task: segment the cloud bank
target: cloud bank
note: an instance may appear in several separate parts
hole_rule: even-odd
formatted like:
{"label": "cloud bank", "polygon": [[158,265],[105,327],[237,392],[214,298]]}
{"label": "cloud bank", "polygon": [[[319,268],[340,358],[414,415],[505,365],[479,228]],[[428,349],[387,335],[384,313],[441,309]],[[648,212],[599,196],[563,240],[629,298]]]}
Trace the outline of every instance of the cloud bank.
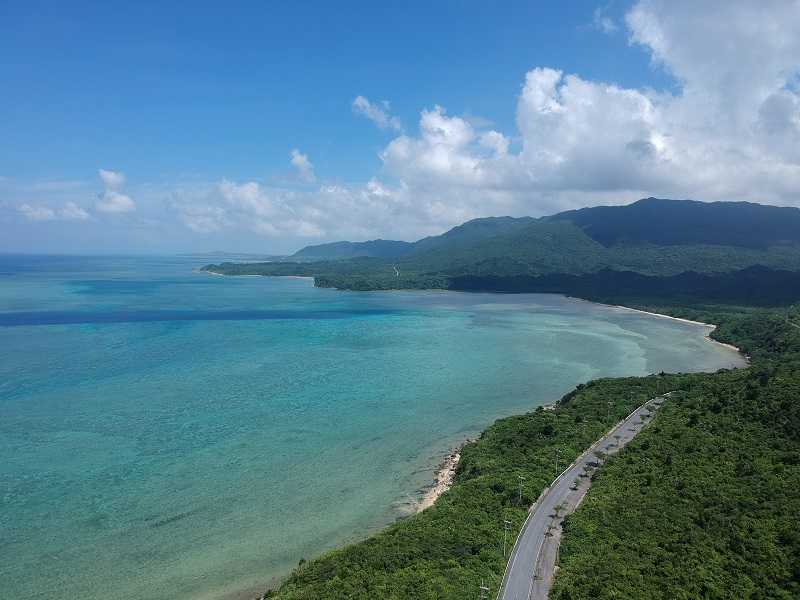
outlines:
{"label": "cloud bank", "polygon": [[[630,46],[648,51],[655,69],[664,69],[677,82],[674,92],[627,88],[545,66],[532,68],[525,76],[516,104],[517,131],[508,134],[482,127],[439,106],[422,110],[416,135],[403,133],[398,120],[383,106],[358,95],[352,109],[382,128],[400,133],[379,153],[383,166],[380,177],[363,186],[322,186],[314,192],[296,193],[269,190],[252,183],[226,183],[226,199],[234,189],[259,196],[259,203],[239,203],[235,211],[253,216],[266,236],[292,231],[324,237],[372,237],[384,234],[412,238],[446,228],[472,217],[496,214],[543,214],[582,205],[626,202],[647,195],[708,199],[743,199],[793,205],[800,203],[800,109],[797,80],[800,73],[800,3],[771,0],[762,3],[719,1],[700,2],[641,0],[624,17]],[[597,26],[609,34],[617,27],[601,10],[595,14]]]}
{"label": "cloud bank", "polygon": [[[383,168],[364,184],[319,182],[309,157],[294,148],[289,157],[302,186],[298,189],[276,188],[258,181],[220,181],[194,194],[171,195],[167,203],[182,225],[200,235],[241,229],[272,240],[394,237],[408,240],[439,232],[470,218],[489,215],[539,215],[584,205],[624,203],[644,196],[755,201],[800,206],[800,0],[730,1],[640,0],[625,14],[624,23],[609,19],[603,7],[594,13],[594,28],[611,35],[627,35],[631,52],[646,51],[654,69],[664,70],[675,83],[669,89],[627,88],[611,82],[593,80],[548,65],[534,66],[525,75],[516,98],[516,130],[503,132],[491,128],[490,121],[459,116],[436,104],[422,110],[416,131],[406,132],[387,102],[376,103],[357,95],[351,110],[394,136],[378,154]],[[121,173],[103,170],[98,173],[105,188],[94,207],[105,214],[135,211],[136,203],[121,191],[127,182]],[[30,220],[53,220],[58,211],[26,204],[18,210]]]}

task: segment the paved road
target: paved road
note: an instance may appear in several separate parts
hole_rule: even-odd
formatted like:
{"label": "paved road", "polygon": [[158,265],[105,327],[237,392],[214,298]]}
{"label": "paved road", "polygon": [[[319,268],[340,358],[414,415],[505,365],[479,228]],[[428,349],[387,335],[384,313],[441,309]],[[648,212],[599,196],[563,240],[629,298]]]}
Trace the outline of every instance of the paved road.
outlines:
{"label": "paved road", "polygon": [[565,516],[573,512],[585,495],[591,483],[590,475],[602,462],[593,452],[613,454],[630,441],[650,420],[650,414],[659,408],[669,394],[649,400],[594,444],[565,471],[558,477],[531,508],[528,518],[510,556],[509,561],[498,598],[505,600],[546,600],[552,583],[561,535],[561,524]]}

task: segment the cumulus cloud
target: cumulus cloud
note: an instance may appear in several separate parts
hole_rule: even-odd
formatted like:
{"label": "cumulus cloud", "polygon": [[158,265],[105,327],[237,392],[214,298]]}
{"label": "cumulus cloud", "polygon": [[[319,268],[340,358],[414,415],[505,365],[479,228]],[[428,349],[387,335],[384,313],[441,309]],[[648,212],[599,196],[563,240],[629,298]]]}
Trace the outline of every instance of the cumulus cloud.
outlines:
{"label": "cumulus cloud", "polygon": [[104,185],[109,189],[119,189],[125,184],[125,177],[123,173],[110,170],[99,169],[98,173]]}
{"label": "cumulus cloud", "polygon": [[203,204],[199,205],[193,204],[189,204],[179,207],[179,212],[180,218],[184,225],[193,231],[199,233],[210,233],[220,231],[231,224],[224,209],[218,206]]}
{"label": "cumulus cloud", "polygon": [[56,214],[54,210],[50,208],[42,206],[33,206],[27,203],[24,203],[18,207],[18,211],[28,219],[34,221],[40,221],[53,220],[56,218]]}
{"label": "cumulus cloud", "polygon": [[[649,195],[710,200],[735,198],[800,206],[800,97],[797,90],[800,71],[800,2],[773,0],[761,2],[711,0],[700,3],[684,0],[640,0],[628,12],[623,21],[603,24],[604,9],[595,15],[601,29],[627,28],[631,52],[645,51],[651,57],[654,68],[664,70],[675,82],[668,90],[626,87],[610,81],[595,80],[547,66],[533,66],[524,77],[516,101],[516,130],[507,132],[492,129],[492,121],[453,115],[437,104],[421,111],[417,130],[404,132],[386,104],[376,104],[359,95],[353,102],[353,110],[382,128],[398,132],[380,153],[383,171],[364,185],[325,184],[302,190],[273,189],[256,182],[223,181],[183,222],[198,232],[240,227],[271,238],[283,236],[364,239],[378,236],[411,239],[438,232],[470,218],[495,214],[541,215],[579,206],[628,202]],[[296,150],[291,159],[299,173],[314,173],[308,158]]]}
{"label": "cumulus cloud", "polygon": [[100,194],[95,204],[95,209],[100,212],[112,214],[118,214],[130,212],[136,210],[136,205],[131,197],[121,192],[120,189],[124,184],[126,179],[123,173],[109,170],[99,169],[98,174],[105,187],[104,193]]}
{"label": "cumulus cloud", "polygon": [[89,213],[83,208],[73,202],[67,202],[63,208],[61,209],[59,213],[62,219],[82,221],[88,220],[90,217]]}
{"label": "cumulus cloud", "polygon": [[134,201],[128,196],[122,193],[112,190],[107,190],[102,193],[95,204],[96,210],[106,213],[127,213],[135,210],[136,206]]}
{"label": "cumulus cloud", "polygon": [[62,208],[52,208],[47,206],[24,203],[18,207],[18,211],[29,220],[36,221],[64,220],[67,221],[84,221],[90,218],[89,213],[83,208],[72,202],[67,202]]}
{"label": "cumulus cloud", "polygon": [[380,155],[389,172],[408,184],[421,186],[484,187],[502,183],[507,167],[505,163],[509,140],[499,132],[489,131],[478,135],[472,124],[463,118],[455,116],[448,116],[444,108],[437,106],[430,110],[423,110],[419,122],[420,135],[416,137],[402,135],[394,139]]}
{"label": "cumulus cloud", "polygon": [[296,170],[299,177],[302,181],[310,183],[315,181],[316,179],[313,166],[307,155],[302,153],[297,149],[293,149],[290,154],[290,161],[292,165]]}
{"label": "cumulus cloud", "polygon": [[402,132],[402,126],[400,121],[396,116],[392,116],[390,110],[390,103],[385,100],[379,104],[370,102],[366,97],[358,95],[352,102],[352,108],[355,113],[365,117],[371,121],[381,129],[389,129]]}
{"label": "cumulus cloud", "polygon": [[483,215],[508,206],[513,212],[540,214],[545,207],[567,208],[577,200],[593,205],[616,193],[617,202],[628,201],[640,193],[718,199],[744,198],[770,202],[797,203],[800,186],[800,101],[794,83],[800,70],[800,3],[773,1],[762,3],[718,1],[704,3],[644,0],[636,4],[626,17],[631,43],[649,52],[655,65],[668,71],[678,83],[677,92],[658,92],[587,79],[552,68],[540,67],[529,70],[516,105],[520,151],[509,153],[509,138],[498,132],[479,133],[467,120],[450,116],[439,106],[422,112],[417,136],[402,135],[392,140],[381,155],[387,172],[410,186],[464,205],[465,191],[486,193]]}

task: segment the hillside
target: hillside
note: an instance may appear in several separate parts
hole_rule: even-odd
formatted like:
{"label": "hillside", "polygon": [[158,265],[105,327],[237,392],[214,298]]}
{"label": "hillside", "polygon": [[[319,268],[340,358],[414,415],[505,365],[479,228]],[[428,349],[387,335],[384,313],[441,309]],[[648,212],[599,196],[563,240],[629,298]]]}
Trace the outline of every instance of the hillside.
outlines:
{"label": "hillside", "polygon": [[768,206],[746,202],[717,202],[707,203],[688,200],[670,200],[647,198],[626,206],[595,207],[563,212],[548,218],[554,221],[569,221],[580,227],[593,239],[606,246],[625,244],[682,245],[709,245],[764,249],[774,245],[800,243],[800,209]]}
{"label": "hillside", "polygon": [[374,257],[387,258],[403,256],[408,253],[414,248],[413,244],[404,241],[386,240],[379,239],[363,242],[355,242],[343,241],[304,247],[291,256],[291,259],[318,260],[334,260],[361,257]]}
{"label": "hillside", "polygon": [[536,221],[529,217],[518,218],[506,217],[489,217],[471,220],[440,235],[427,237],[415,242],[410,242],[387,240],[377,240],[362,242],[343,241],[307,246],[292,255],[291,259],[319,260],[324,261],[363,257],[388,258],[397,258],[412,254],[418,255],[444,248],[450,249],[467,247],[473,244],[492,237],[513,232]]}
{"label": "hillside", "polygon": [[507,217],[489,217],[470,220],[461,225],[455,227],[440,235],[424,238],[414,243],[413,255],[420,255],[437,250],[445,250],[450,251],[461,248],[467,248],[474,244],[478,244],[484,241],[498,236],[512,234],[536,222],[535,218],[527,217],[514,218]]}
{"label": "hillside", "polygon": [[[539,219],[503,217],[472,220],[439,236],[430,237],[411,244],[396,242],[382,255],[361,245],[344,242],[302,249],[302,262],[231,264],[208,265],[207,269],[221,274],[313,275],[318,286],[365,290],[415,288],[470,289],[525,292],[550,291],[605,298],[610,283],[623,281],[628,295],[643,296],[680,290],[672,283],[700,278],[705,297],[738,297],[730,291],[738,286],[756,286],[764,304],[786,302],[786,288],[795,276],[782,274],[800,272],[800,209],[776,207],[747,203],[710,203],[647,199],[625,206],[585,208]],[[325,260],[309,261],[314,252],[325,254]],[[363,255],[346,259],[347,255],[359,252]]]}

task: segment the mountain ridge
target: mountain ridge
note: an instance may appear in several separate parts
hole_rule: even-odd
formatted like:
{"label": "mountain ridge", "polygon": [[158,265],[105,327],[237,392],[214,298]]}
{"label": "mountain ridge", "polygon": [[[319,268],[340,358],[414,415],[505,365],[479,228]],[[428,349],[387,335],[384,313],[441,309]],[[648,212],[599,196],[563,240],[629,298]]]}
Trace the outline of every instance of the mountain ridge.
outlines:
{"label": "mountain ridge", "polygon": [[[677,200],[648,197],[626,205],[607,205],[569,210],[538,218],[502,216],[471,219],[438,235],[425,237],[414,242],[380,239],[362,242],[342,241],[303,247],[290,258],[338,259],[368,256],[389,258],[417,254],[455,244],[466,245],[500,235],[506,235],[537,223],[569,221],[582,229],[589,237],[607,247],[623,242],[630,243],[665,245],[704,244],[761,249],[781,243],[800,243],[800,208],[775,206],[743,201],[730,202],[726,201],[705,202],[693,200]],[[384,246],[380,252],[370,250],[379,245]],[[345,248],[352,249],[349,253],[341,251]]]}
{"label": "mountain ridge", "polygon": [[[774,207],[754,203],[705,202],[649,198],[624,206],[593,207],[567,211],[549,217],[491,217],[468,221],[440,235],[390,248],[389,255],[343,257],[329,255],[310,261],[301,257],[273,263],[226,263],[206,266],[206,270],[222,274],[305,275],[315,277],[316,286],[361,290],[377,289],[461,289],[465,281],[489,291],[494,281],[497,291],[542,292],[543,281],[550,292],[571,293],[576,284],[584,296],[609,292],[607,282],[619,279],[611,273],[630,273],[623,280],[630,293],[670,293],[669,281],[676,283],[684,279],[670,279],[688,272],[703,276],[704,287],[729,289],[762,284],[768,288],[759,296],[766,303],[770,298],[783,301],[794,292],[782,285],[774,273],[800,273],[800,208]],[[391,248],[402,248],[403,254],[391,254]],[[738,273],[741,274],[725,281],[719,278]],[[717,278],[717,282],[706,282],[705,278]],[[761,267],[753,273],[746,270]]]}

